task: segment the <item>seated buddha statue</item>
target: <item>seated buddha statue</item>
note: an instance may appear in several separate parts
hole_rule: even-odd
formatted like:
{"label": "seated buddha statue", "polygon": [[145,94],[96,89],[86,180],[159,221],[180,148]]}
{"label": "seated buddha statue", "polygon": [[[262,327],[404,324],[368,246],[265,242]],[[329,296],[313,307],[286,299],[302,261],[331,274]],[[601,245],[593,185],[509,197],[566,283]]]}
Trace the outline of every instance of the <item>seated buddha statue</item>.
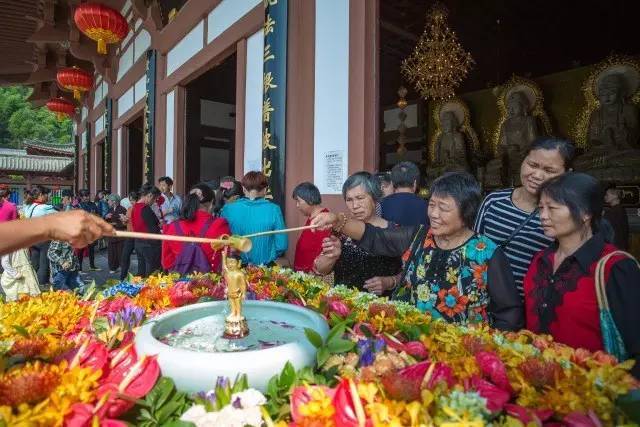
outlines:
{"label": "seated buddha statue", "polygon": [[587,137],[587,148],[586,153],[578,158],[575,163],[576,169],[587,172],[602,180],[635,180],[638,175],[637,166],[640,161],[640,152],[639,148],[640,132],[639,114],[638,107],[630,102],[630,96],[625,77],[622,73],[606,74],[597,81],[596,94],[599,104],[597,108],[590,115]]}
{"label": "seated buddha statue", "polygon": [[518,90],[510,93],[506,100],[506,117],[500,128],[496,158],[488,162],[486,168],[486,175],[491,178],[491,186],[512,186],[519,185],[520,167],[528,147],[540,134],[536,119],[531,113],[532,108],[526,95],[523,91]]}

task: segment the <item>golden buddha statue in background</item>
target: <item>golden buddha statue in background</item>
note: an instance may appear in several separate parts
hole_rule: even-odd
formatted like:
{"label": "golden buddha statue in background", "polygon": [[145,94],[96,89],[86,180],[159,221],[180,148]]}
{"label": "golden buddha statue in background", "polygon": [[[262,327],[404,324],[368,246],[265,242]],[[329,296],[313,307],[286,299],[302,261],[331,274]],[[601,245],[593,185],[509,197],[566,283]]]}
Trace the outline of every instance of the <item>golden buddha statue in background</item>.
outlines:
{"label": "golden buddha statue in background", "polygon": [[577,142],[585,147],[585,153],[574,162],[576,170],[586,172],[603,181],[611,181],[632,183],[640,181],[640,123],[638,103],[640,96],[640,62],[634,59],[623,57],[611,57],[598,65],[584,83],[584,91],[586,102],[583,114],[584,121],[579,122],[576,135]]}

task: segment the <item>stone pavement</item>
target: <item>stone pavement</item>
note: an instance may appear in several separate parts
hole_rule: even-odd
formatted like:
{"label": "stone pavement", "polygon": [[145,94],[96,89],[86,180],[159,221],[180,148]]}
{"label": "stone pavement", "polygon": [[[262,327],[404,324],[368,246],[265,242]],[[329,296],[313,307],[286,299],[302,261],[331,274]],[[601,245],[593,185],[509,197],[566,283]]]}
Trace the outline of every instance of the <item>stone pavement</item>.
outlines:
{"label": "stone pavement", "polygon": [[[115,274],[110,274],[107,259],[107,248],[99,251],[96,250],[95,259],[96,266],[102,270],[96,272],[92,271],[88,271],[89,263],[88,257],[85,258],[83,262],[83,268],[85,272],[81,273],[81,278],[85,284],[89,284],[95,280],[97,286],[101,286],[108,280],[118,280],[120,272],[119,269]],[[137,272],[137,258],[134,252],[132,255],[131,264],[129,271],[133,273]]]}

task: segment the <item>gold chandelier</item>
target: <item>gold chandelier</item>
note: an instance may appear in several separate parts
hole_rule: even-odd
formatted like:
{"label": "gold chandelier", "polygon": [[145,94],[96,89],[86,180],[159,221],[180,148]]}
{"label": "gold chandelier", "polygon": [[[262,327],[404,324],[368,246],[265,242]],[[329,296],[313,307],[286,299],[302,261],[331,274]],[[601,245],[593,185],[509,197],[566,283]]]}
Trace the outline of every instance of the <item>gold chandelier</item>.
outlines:
{"label": "gold chandelier", "polygon": [[457,40],[457,36],[447,25],[448,10],[442,4],[436,3],[427,15],[427,24],[411,56],[403,61],[402,72],[405,79],[412,83],[419,94],[425,99],[443,100],[453,97],[455,90],[473,66],[475,62],[469,53],[465,51]]}

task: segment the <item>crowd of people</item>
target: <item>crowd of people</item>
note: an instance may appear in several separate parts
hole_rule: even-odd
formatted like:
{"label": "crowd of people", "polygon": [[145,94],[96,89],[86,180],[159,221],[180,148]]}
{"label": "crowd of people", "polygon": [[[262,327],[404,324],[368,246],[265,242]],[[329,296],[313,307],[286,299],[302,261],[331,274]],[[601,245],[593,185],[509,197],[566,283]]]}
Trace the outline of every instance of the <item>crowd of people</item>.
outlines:
{"label": "crowd of people", "polygon": [[[298,238],[293,259],[293,269],[322,276],[336,283],[411,303],[435,319],[466,324],[485,323],[502,330],[513,331],[525,328],[537,333],[551,334],[559,342],[593,351],[604,349],[622,358],[640,358],[640,336],[633,328],[640,323],[640,265],[628,252],[628,224],[616,187],[605,188],[592,176],[571,171],[575,148],[569,141],[548,137],[533,142],[520,167],[520,186],[483,195],[481,185],[467,172],[448,172],[432,182],[428,200],[417,195],[421,172],[412,162],[401,162],[385,173],[356,172],[344,182],[342,193],[346,209],[331,211],[323,206],[319,189],[311,182],[297,184],[291,195],[307,227]],[[281,208],[265,197],[269,180],[260,172],[249,172],[238,182],[232,176],[195,185],[183,198],[173,193],[171,177],[161,177],[156,185],[146,184],[123,200],[117,195],[99,192],[93,202],[83,189],[77,197],[66,193],[61,207],[48,206],[47,189],[33,188],[22,214],[31,219],[61,211],[82,210],[109,223],[113,230],[213,238],[278,230],[286,228]],[[145,276],[160,270],[182,273],[221,271],[221,253],[207,244],[108,237],[109,269],[126,278],[134,251],[138,259],[138,275]],[[77,273],[87,255],[90,269],[95,269],[95,242],[77,250],[64,241],[43,239],[31,246],[30,255],[21,249],[3,256],[2,286],[8,299],[15,298],[17,276],[46,283],[50,276],[55,289],[73,289],[79,285]],[[251,251],[240,254],[245,265],[287,265],[288,235],[271,234],[254,237]],[[0,191],[0,220],[15,220],[4,194]],[[23,292],[34,293],[38,287],[25,286]]]}

